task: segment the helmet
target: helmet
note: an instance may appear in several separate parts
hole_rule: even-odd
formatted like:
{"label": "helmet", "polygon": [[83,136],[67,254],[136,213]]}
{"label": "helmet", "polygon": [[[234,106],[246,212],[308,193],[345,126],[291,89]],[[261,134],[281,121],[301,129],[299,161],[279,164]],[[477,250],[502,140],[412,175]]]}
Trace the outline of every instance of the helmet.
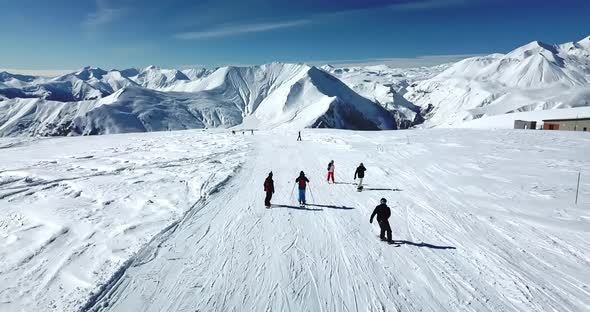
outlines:
{"label": "helmet", "polygon": [[384,198],[382,198],[380,201],[381,204],[384,204],[388,201]]}
{"label": "helmet", "polygon": [[273,175],[272,170],[269,174],[269,176],[272,176]]}

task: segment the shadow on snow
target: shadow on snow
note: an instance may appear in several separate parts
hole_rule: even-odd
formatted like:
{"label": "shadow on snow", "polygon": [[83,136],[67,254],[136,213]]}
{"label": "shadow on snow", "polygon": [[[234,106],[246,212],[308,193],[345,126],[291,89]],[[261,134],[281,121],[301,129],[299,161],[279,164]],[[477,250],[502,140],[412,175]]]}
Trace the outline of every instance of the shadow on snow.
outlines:
{"label": "shadow on snow", "polygon": [[402,244],[414,246],[419,247],[424,247],[432,249],[438,249],[442,250],[451,249],[453,250],[457,248],[456,247],[450,246],[439,246],[426,243],[422,242],[423,243],[417,243],[405,240],[394,240],[392,241],[396,244]]}
{"label": "shadow on snow", "polygon": [[352,207],[340,206],[329,205],[313,204],[307,204],[308,206],[319,207],[327,208],[332,209],[350,210],[354,209],[356,209]]}
{"label": "shadow on snow", "polygon": [[363,191],[395,191],[397,192],[402,191],[401,189],[393,188],[363,188]]}
{"label": "shadow on snow", "polygon": [[[373,191],[402,191],[402,189],[394,188],[374,188],[364,187],[363,190],[364,191],[368,191],[366,190]],[[347,185],[358,185],[358,183],[354,182],[335,182],[332,184]],[[370,184],[363,184],[363,186],[368,186]]]}
{"label": "shadow on snow", "polygon": [[335,182],[332,184],[341,184],[345,185],[343,184],[350,185],[356,185],[359,183],[349,182]]}
{"label": "shadow on snow", "polygon": [[[281,205],[277,205],[273,204],[272,206],[271,204],[271,208],[284,208],[300,210],[313,211],[321,211],[324,209],[315,209],[304,207],[299,206]],[[310,206],[309,203],[308,206]]]}

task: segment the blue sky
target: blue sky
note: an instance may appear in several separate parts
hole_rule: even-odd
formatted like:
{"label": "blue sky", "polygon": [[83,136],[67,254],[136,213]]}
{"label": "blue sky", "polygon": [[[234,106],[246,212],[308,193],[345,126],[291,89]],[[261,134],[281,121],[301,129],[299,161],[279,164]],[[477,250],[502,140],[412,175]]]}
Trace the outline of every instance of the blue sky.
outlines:
{"label": "blue sky", "polygon": [[555,43],[579,40],[590,35],[590,1],[574,0],[551,1],[537,0],[356,0],[253,0],[249,1],[211,0],[184,1],[172,0],[69,0],[1,0],[0,5],[0,68],[27,69],[76,69],[88,65],[110,68],[142,67],[152,64],[164,67],[217,66],[232,64],[257,64],[271,62],[345,63],[388,62],[402,66],[439,63],[469,55],[508,51],[533,40]]}

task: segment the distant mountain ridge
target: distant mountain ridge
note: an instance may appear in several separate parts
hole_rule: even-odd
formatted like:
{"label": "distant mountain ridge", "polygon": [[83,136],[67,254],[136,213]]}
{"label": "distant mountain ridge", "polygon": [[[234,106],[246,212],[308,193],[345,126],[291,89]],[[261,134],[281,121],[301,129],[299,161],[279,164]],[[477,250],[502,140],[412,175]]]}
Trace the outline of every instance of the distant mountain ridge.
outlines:
{"label": "distant mountain ridge", "polygon": [[458,62],[434,77],[416,83],[408,88],[404,98],[424,109],[430,106],[431,110],[424,125],[428,127],[458,125],[463,122],[507,113],[590,106],[590,36],[576,42],[571,42],[559,45],[551,45],[537,41],[522,46],[506,54],[494,54],[466,59]]}
{"label": "distant mountain ridge", "polygon": [[508,113],[590,106],[590,36],[576,42],[554,45],[534,41],[505,54],[494,54],[469,58],[455,63],[429,67],[402,69],[382,65],[345,67],[323,66],[319,68],[303,64],[272,63],[256,66],[228,66],[211,70],[200,68],[177,70],[150,66],[142,69],[106,70],[88,66],[78,71],[52,78],[0,73],[0,136],[29,135],[79,135],[203,128],[245,127],[262,129],[320,127],[363,130],[403,129],[413,127],[459,126],[465,122]]}
{"label": "distant mountain ridge", "polygon": [[324,127],[367,130],[397,129],[396,116],[373,102],[361,97],[333,76],[312,66],[297,64],[273,63],[259,66],[243,67],[222,67],[210,73],[203,70],[190,71],[192,80],[184,72],[150,67],[141,70],[107,71],[97,68],[87,67],[77,72],[50,79],[24,81],[12,76],[4,79],[16,89],[21,90],[21,94],[7,92],[8,88],[1,89],[5,99],[0,102],[0,135],[80,135],[204,128],[229,127],[241,125],[260,129],[282,127],[302,128],[307,127]]}

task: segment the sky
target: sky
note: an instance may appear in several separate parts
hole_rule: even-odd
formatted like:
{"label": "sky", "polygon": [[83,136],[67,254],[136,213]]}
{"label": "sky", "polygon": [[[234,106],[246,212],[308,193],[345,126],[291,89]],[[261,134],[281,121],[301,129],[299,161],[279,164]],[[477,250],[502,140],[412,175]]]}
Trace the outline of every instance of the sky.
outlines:
{"label": "sky", "polygon": [[313,64],[367,64],[384,63],[401,67],[439,64],[475,55],[507,52],[534,39],[553,44],[580,40],[590,34],[590,0],[389,0],[202,0],[190,1],[168,0],[0,0],[0,68],[51,73],[55,71],[74,70],[88,65],[107,69],[137,67],[152,65],[169,68],[210,67],[229,65],[248,65],[275,62],[301,62]]}

